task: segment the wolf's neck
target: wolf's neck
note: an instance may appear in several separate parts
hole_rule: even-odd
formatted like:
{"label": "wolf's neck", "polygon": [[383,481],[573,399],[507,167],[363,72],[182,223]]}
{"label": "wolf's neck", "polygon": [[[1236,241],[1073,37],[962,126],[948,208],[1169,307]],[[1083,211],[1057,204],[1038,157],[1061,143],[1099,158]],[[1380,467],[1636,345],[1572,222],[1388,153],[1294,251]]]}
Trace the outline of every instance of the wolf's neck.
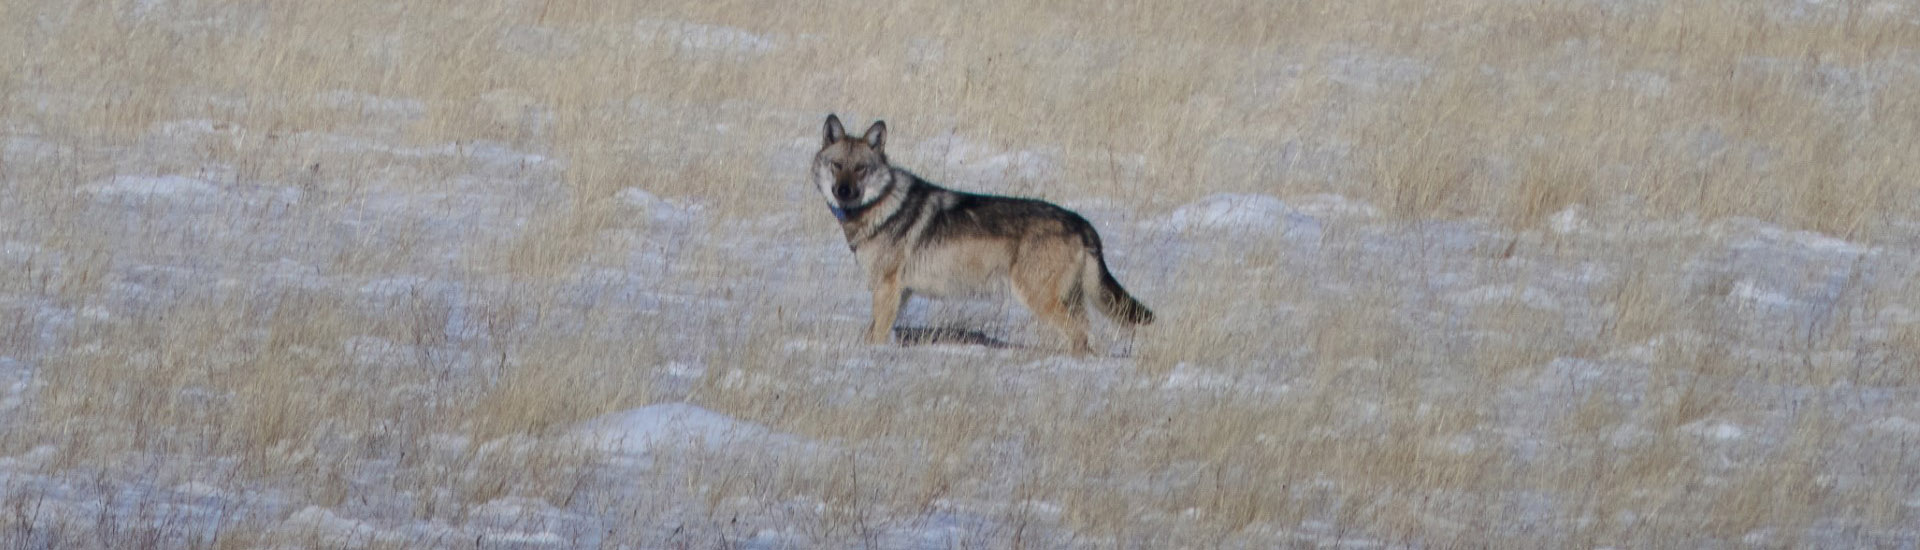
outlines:
{"label": "wolf's neck", "polygon": [[899,169],[890,167],[891,180],[886,191],[874,201],[854,209],[845,210],[841,225],[851,248],[857,248],[859,243],[870,238],[886,224],[901,213],[902,208],[914,185],[918,184],[918,179],[911,174]]}

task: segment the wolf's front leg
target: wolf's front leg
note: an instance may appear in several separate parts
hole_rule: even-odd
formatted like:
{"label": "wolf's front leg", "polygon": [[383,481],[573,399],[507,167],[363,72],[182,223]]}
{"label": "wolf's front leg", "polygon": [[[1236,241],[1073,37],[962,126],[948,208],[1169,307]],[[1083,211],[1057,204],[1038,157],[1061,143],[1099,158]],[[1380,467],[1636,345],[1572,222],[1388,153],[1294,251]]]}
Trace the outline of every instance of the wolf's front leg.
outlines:
{"label": "wolf's front leg", "polygon": [[868,329],[866,340],[869,345],[883,345],[889,342],[891,332],[899,311],[907,296],[907,291],[900,285],[897,277],[887,277],[876,280],[873,286],[872,321]]}

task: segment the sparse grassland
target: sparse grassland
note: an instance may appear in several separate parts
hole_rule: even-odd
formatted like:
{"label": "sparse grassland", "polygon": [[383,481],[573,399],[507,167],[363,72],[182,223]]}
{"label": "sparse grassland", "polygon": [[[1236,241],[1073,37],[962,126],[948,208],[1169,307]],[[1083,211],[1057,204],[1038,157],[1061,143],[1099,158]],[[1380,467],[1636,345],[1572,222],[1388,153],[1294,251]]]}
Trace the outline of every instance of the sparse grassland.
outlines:
{"label": "sparse grassland", "polygon": [[[1920,543],[1920,312],[1920,6],[1897,1],[1232,1],[1155,5],[1102,2],[283,2],[147,0],[0,3],[0,175],[0,548],[275,547],[915,548],[1412,546],[1423,547],[1875,547]],[[1018,347],[863,347],[864,285],[802,172],[828,111],[856,126],[887,118],[893,161],[953,188],[1053,199],[1093,219],[1122,281],[1162,317],[1134,334],[1099,324],[1095,336],[1115,357],[1084,361],[1054,357],[1047,329],[996,299],[914,305],[904,322],[975,329]],[[597,445],[581,426],[625,410],[629,433],[666,433],[644,448]],[[708,427],[692,433],[635,420],[658,417]]]}

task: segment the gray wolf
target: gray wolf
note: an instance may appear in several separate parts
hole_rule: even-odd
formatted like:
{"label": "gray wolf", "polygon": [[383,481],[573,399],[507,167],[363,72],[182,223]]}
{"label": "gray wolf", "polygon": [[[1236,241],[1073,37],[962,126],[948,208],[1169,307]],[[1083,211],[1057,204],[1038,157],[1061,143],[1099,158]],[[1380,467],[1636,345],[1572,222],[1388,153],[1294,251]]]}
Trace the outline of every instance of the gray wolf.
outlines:
{"label": "gray wolf", "polygon": [[1100,237],[1090,223],[1076,213],[1041,200],[968,193],[942,188],[890,163],[885,153],[886,125],[878,120],[860,137],[848,136],[836,114],[826,118],[824,140],[811,165],[810,177],[839,221],[850,249],[865,272],[872,295],[872,320],[865,337],[869,344],[887,344],[901,306],[915,293],[935,298],[979,293],[1003,282],[1010,285],[1013,295],[1040,319],[1062,332],[1075,355],[1090,354],[1085,303],[1089,297],[1100,312],[1122,324],[1143,325],[1153,322],[1153,312],[1123,289],[1104,262]]}

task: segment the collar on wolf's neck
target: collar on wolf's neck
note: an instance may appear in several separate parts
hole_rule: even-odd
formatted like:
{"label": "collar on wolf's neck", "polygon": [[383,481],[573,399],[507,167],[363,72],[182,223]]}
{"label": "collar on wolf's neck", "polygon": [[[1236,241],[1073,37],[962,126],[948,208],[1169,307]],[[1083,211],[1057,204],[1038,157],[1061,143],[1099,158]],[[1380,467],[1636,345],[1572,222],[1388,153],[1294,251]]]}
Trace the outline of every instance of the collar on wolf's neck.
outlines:
{"label": "collar on wolf's neck", "polygon": [[839,222],[849,222],[859,217],[868,210],[885,199],[886,194],[874,200],[863,204],[849,207],[843,207],[837,204],[829,203],[830,210]]}

